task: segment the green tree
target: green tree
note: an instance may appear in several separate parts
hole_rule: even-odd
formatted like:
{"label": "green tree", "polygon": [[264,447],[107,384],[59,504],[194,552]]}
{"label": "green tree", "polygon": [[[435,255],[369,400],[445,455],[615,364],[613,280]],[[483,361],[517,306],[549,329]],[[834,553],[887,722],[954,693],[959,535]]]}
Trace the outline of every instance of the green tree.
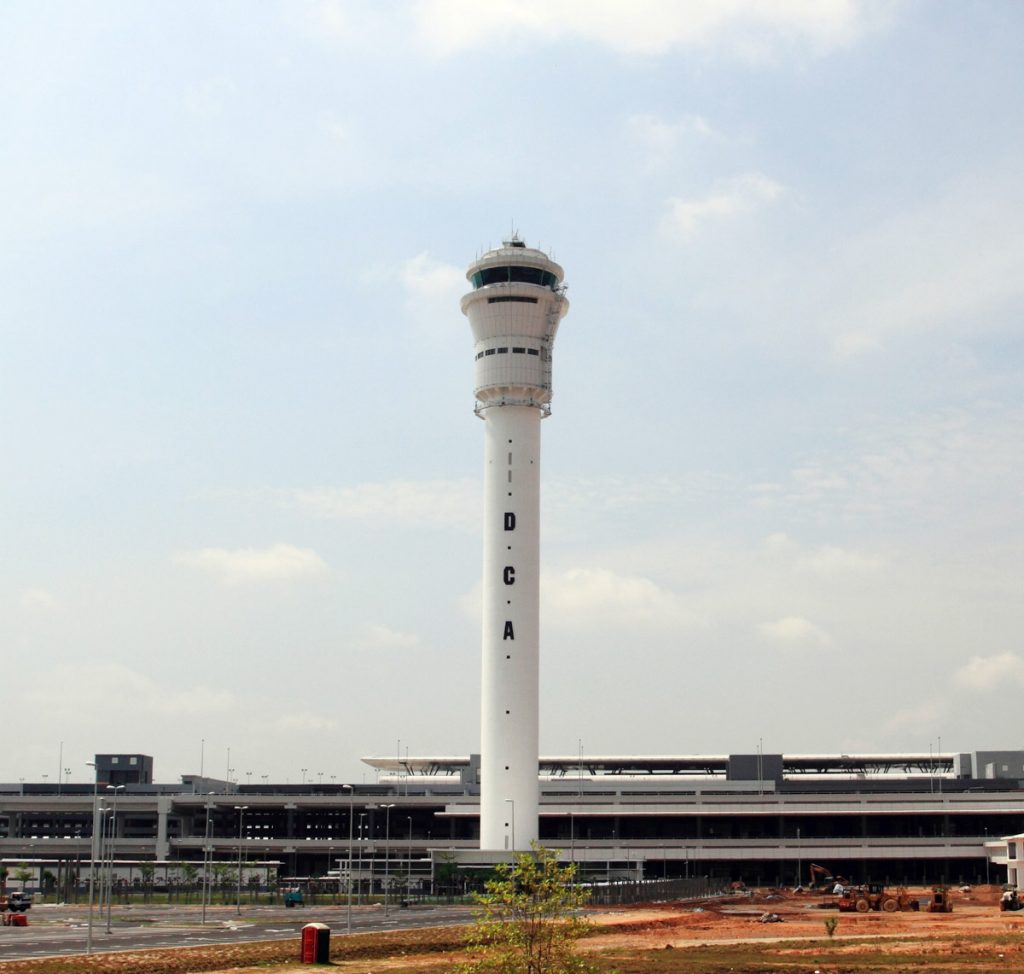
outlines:
{"label": "green tree", "polygon": [[198,884],[198,879],[199,869],[194,863],[186,863],[182,866],[181,875],[186,891],[185,903],[191,903],[192,893]]}
{"label": "green tree", "polygon": [[466,974],[589,974],[595,969],[574,953],[574,944],[589,930],[589,922],[577,913],[587,900],[587,892],[574,884],[575,866],[560,864],[556,852],[534,846],[533,853],[518,854],[513,864],[498,865],[493,878],[487,881],[484,892],[475,897],[480,908],[466,944],[473,958],[461,967]]}
{"label": "green tree", "polygon": [[221,891],[221,899],[222,903],[229,903],[228,895],[231,884],[231,878],[234,873],[233,863],[218,861],[212,863],[212,879],[214,888],[219,886]]}
{"label": "green tree", "polygon": [[155,870],[155,865],[151,862],[144,862],[139,865],[139,869],[143,891],[143,902],[148,904],[151,900]]}
{"label": "green tree", "polygon": [[22,890],[26,888],[28,881],[34,877],[34,872],[23,863],[16,865],[14,872],[14,878],[22,884]]}

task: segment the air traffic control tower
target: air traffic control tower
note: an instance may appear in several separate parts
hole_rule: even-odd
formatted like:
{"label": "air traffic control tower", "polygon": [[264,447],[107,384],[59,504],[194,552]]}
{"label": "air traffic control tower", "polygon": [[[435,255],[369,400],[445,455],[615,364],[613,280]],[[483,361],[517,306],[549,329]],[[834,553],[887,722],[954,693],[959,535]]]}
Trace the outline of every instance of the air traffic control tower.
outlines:
{"label": "air traffic control tower", "polygon": [[485,421],[480,804],[481,851],[527,850],[538,837],[539,683],[539,564],[540,420],[550,414],[552,391],[552,350],[560,319],[568,312],[561,267],[540,250],[529,248],[515,236],[476,260],[466,272],[473,289],[461,299],[461,309],[469,319],[474,338],[476,414]]}

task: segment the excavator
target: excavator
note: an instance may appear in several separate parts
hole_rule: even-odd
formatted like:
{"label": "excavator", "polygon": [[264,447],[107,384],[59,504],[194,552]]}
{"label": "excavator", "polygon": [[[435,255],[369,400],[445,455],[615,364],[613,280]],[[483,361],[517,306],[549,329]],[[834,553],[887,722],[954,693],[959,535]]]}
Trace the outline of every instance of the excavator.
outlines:
{"label": "excavator", "polygon": [[848,880],[840,876],[833,876],[826,868],[814,863],[809,863],[809,870],[810,877],[808,887],[810,890],[827,889],[831,892],[835,884],[846,885]]}

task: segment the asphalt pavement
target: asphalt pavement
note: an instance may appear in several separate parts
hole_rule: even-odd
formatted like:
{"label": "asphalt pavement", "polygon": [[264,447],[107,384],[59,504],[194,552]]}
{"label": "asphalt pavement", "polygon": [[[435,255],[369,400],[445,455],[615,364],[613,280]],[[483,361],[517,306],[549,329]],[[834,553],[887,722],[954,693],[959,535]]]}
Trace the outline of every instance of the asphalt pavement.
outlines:
{"label": "asphalt pavement", "polygon": [[[234,906],[208,908],[204,925],[200,907],[164,906],[132,906],[112,909],[109,934],[105,915],[94,914],[92,932],[92,953],[99,953],[168,947],[183,947],[293,939],[298,950],[301,928],[308,922],[323,922],[331,928],[332,938],[347,934],[349,915],[347,905],[286,908],[277,906],[244,908],[239,916]],[[76,955],[87,953],[88,929],[88,907],[43,906],[28,910],[28,927],[0,926],[0,962],[19,959]],[[351,927],[353,933],[469,923],[474,913],[471,906],[431,906],[391,907],[386,915],[383,906],[352,906]]]}

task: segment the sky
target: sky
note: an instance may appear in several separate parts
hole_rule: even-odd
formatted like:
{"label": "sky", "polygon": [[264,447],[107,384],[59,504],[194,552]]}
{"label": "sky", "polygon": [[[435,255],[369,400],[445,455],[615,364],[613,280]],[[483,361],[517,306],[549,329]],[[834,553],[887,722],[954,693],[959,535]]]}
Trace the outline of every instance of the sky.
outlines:
{"label": "sky", "polygon": [[150,753],[160,782],[199,772],[246,781],[373,781],[363,756],[465,755],[478,750],[483,424],[473,415],[473,339],[459,307],[468,264],[513,231],[563,264],[571,306],[555,343],[553,415],[542,424],[541,749],[545,755],[954,751],[1024,747],[1015,720],[1024,680],[1024,6],[1016,2],[804,0],[411,0],[407,2],[10,2],[0,11],[0,691],[15,746],[0,753],[0,781],[89,781],[94,753]]}

